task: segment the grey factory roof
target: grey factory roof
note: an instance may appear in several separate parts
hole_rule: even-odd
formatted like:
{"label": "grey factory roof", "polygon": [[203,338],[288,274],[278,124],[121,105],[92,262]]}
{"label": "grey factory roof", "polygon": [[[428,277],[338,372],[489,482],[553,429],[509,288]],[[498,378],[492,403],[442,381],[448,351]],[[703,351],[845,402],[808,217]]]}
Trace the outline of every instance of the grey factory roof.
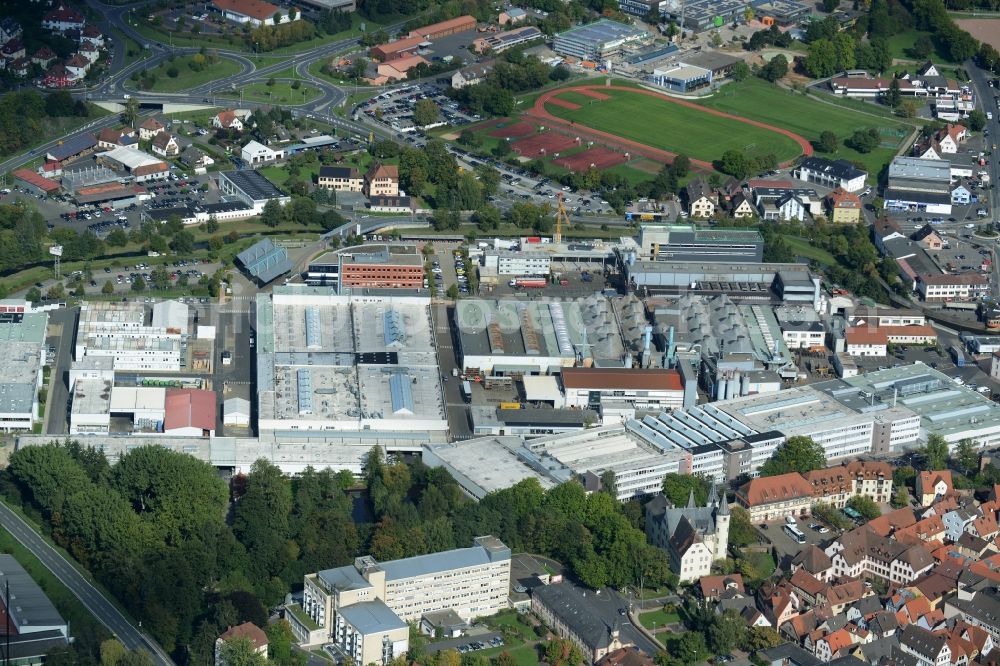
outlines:
{"label": "grey factory roof", "polygon": [[885,201],[918,201],[924,203],[929,203],[946,204],[951,202],[950,194],[944,193],[936,193],[916,191],[901,190],[896,188],[890,188],[885,191]]}
{"label": "grey factory roof", "polygon": [[61,161],[78,154],[97,145],[96,137],[89,133],[85,133],[74,136],[49,150],[47,154],[56,160]]}
{"label": "grey factory roof", "polygon": [[742,58],[728,54],[716,51],[704,51],[683,59],[688,64],[716,71],[743,61]]}
{"label": "grey factory roof", "polygon": [[261,174],[252,170],[241,170],[239,171],[229,171],[220,173],[220,177],[224,177],[254,201],[263,201],[286,196]]}
{"label": "grey factory roof", "polygon": [[556,35],[556,39],[570,38],[575,41],[584,42],[594,45],[601,45],[640,36],[645,33],[640,29],[634,26],[606,19],[602,19],[593,23],[572,28]]}
{"label": "grey factory roof", "polygon": [[404,622],[382,601],[376,600],[338,607],[337,613],[360,633],[366,635],[393,630],[406,628],[408,625]]}
{"label": "grey factory roof", "polygon": [[264,239],[238,254],[237,258],[250,274],[254,278],[263,283],[267,283],[292,269],[292,263],[288,257],[287,252],[283,247],[275,246],[270,239]]}
{"label": "grey factory roof", "polygon": [[380,563],[378,564],[385,572],[387,581],[396,580],[427,575],[440,572],[477,566],[484,566],[491,562],[489,554],[485,548],[478,546],[467,547]]}
{"label": "grey factory roof", "polygon": [[0,313],[0,342],[31,342],[40,344],[44,342],[48,317],[46,313]]}
{"label": "grey factory roof", "polygon": [[950,180],[950,163],[943,160],[925,159],[909,157],[896,157],[890,165],[888,175],[890,179],[897,178],[902,178],[926,180]]}
{"label": "grey factory roof", "polygon": [[832,396],[840,403],[854,410],[862,409],[872,399],[858,397],[863,392],[874,395],[876,409],[884,409],[894,402],[920,416],[922,428],[929,433],[939,434],[950,439],[965,433],[1000,426],[1000,406],[968,387],[956,384],[947,376],[923,364],[914,364],[869,373],[841,380],[833,380],[812,385],[814,389]]}
{"label": "grey factory roof", "polygon": [[575,586],[569,583],[560,583],[537,587],[532,590],[532,596],[545,606],[567,626],[571,632],[577,636],[589,647],[593,649],[607,647],[610,643],[612,627],[600,618],[601,614],[592,608],[587,597]]}
{"label": "grey factory roof", "polygon": [[38,585],[11,554],[0,554],[0,584],[10,584],[11,606],[8,610],[12,620],[20,634],[32,633],[36,626],[39,630],[56,628],[66,624],[52,603]]}

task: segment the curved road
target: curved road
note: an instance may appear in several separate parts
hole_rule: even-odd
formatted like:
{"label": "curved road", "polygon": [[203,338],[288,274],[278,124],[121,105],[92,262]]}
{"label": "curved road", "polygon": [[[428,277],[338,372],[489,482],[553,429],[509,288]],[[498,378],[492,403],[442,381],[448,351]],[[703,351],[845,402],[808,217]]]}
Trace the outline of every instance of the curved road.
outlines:
{"label": "curved road", "polygon": [[174,663],[161,647],[130,623],[116,607],[92,584],[88,581],[57,551],[42,539],[40,535],[19,516],[0,502],[0,525],[40,560],[43,565],[56,576],[61,583],[67,587],[96,618],[131,651],[145,651],[151,654],[155,663],[166,666]]}

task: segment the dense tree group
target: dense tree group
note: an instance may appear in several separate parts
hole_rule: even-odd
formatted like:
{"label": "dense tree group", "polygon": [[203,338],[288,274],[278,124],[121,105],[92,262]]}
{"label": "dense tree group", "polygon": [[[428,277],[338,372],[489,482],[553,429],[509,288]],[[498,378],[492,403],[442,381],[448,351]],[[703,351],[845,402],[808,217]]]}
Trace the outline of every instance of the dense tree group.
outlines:
{"label": "dense tree group", "polygon": [[775,450],[771,458],[760,467],[760,476],[774,476],[792,472],[802,473],[824,468],[826,464],[826,458],[822,447],[809,437],[803,436],[794,436],[789,438]]}
{"label": "dense tree group", "polygon": [[41,142],[47,135],[53,119],[76,116],[87,116],[88,108],[85,103],[74,101],[68,92],[62,91],[45,95],[31,89],[12,92],[8,92],[0,96],[0,155],[7,155],[24,150],[29,146]]}

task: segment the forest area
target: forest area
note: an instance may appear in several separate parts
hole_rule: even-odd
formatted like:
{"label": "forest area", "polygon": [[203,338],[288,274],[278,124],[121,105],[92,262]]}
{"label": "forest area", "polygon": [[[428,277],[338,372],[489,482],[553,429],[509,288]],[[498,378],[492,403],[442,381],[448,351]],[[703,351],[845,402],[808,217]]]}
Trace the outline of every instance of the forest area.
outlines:
{"label": "forest area", "polygon": [[[292,479],[263,459],[227,484],[213,467],[190,456],[154,446],[134,448],[111,465],[102,453],[73,441],[24,448],[14,453],[0,480],[0,489],[9,503],[19,505],[125,606],[180,664],[211,664],[215,639],[229,626],[247,621],[266,626],[269,609],[282,603],[287,592],[301,589],[304,574],[351,563],[356,556],[370,553],[382,561],[471,545],[473,537],[493,533],[514,549],[556,557],[586,586],[631,585],[642,576],[647,586],[663,585],[671,579],[665,552],[648,544],[641,528],[642,508],[638,502],[620,503],[607,493],[586,495],[580,483],[568,482],[547,491],[528,480],[474,502],[467,498],[449,473],[417,463],[388,462],[379,448],[372,449],[361,480],[346,472],[308,470]],[[100,664],[100,646],[81,641],[71,646],[70,664]],[[354,507],[361,497],[371,522],[354,522]],[[291,653],[276,663],[297,663]]]}

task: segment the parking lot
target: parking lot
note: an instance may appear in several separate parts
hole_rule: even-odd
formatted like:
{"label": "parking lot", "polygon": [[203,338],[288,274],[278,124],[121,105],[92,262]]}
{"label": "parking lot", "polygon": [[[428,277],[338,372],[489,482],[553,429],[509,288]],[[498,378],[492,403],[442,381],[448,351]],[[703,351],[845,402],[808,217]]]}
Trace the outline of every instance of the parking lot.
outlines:
{"label": "parking lot", "polygon": [[413,132],[418,129],[413,119],[413,112],[418,100],[427,99],[434,101],[440,109],[440,123],[454,126],[464,125],[480,119],[479,115],[466,113],[460,110],[458,104],[443,94],[443,88],[435,84],[424,84],[412,85],[384,92],[359,105],[358,111],[370,116],[396,132]]}
{"label": "parking lot", "polygon": [[801,543],[793,539],[784,528],[786,524],[784,520],[767,523],[760,525],[760,530],[765,537],[770,540],[778,556],[779,567],[785,567],[788,560],[795,557],[803,549],[809,545],[817,545],[821,547],[839,534],[838,530],[822,524],[816,518],[798,518],[795,526],[805,535],[805,542]]}

